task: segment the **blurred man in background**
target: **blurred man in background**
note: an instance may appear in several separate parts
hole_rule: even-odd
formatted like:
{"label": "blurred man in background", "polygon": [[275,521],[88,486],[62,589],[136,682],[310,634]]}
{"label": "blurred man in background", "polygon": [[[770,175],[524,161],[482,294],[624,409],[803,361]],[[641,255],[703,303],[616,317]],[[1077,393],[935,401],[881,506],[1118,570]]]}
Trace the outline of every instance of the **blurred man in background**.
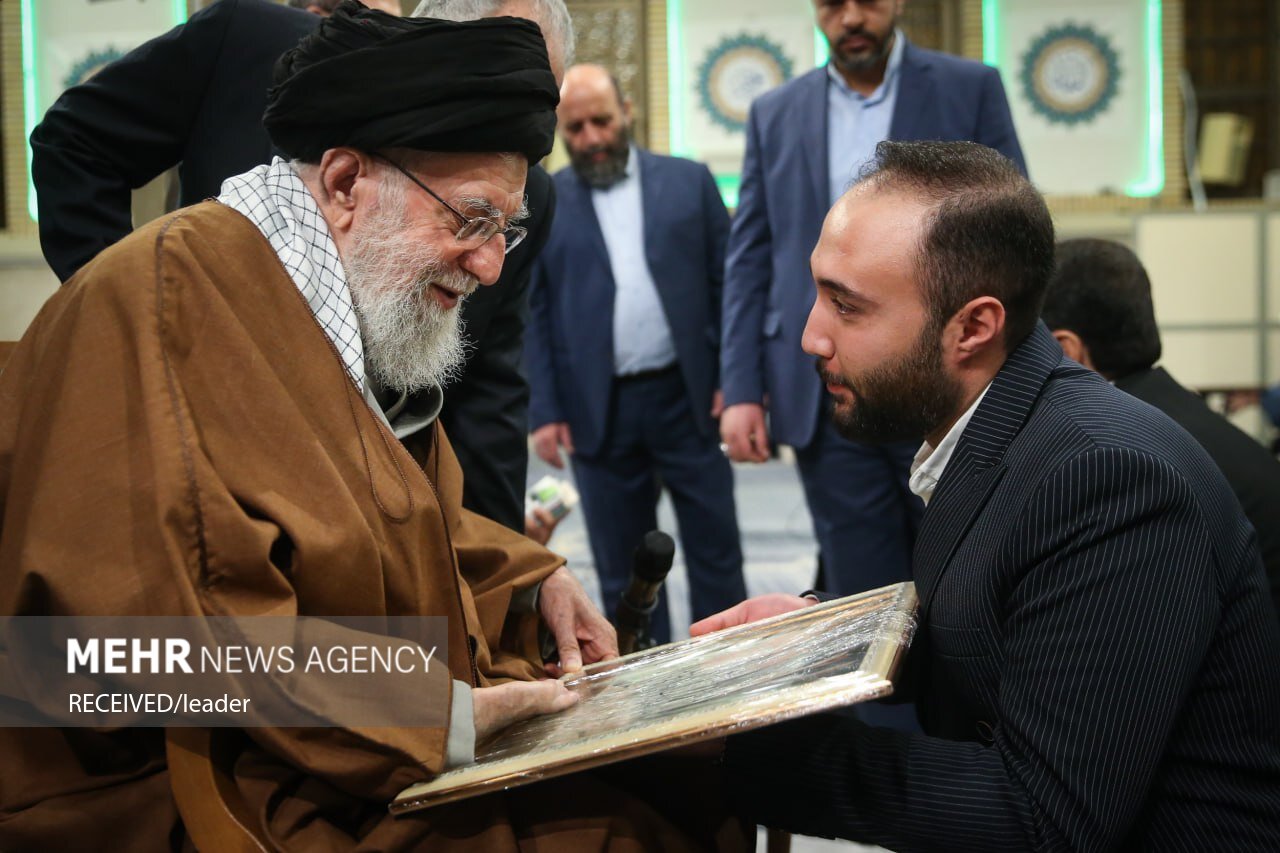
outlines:
{"label": "blurred man in background", "polygon": [[[645,533],[657,527],[657,502],[663,487],[670,493],[679,525],[694,619],[713,614],[746,596],[730,465],[718,448],[716,421],[721,406],[718,379],[719,311],[728,216],[710,171],[703,165],[642,150],[631,141],[631,104],[606,68],[582,64],[566,74],[557,116],[572,165],[555,175],[558,206],[550,237],[535,267],[527,354],[531,391],[530,414],[536,453],[552,466],[561,467],[561,448],[570,454],[607,613],[613,614],[629,579],[633,554]],[[664,590],[652,619],[651,634],[660,643],[671,638]]]}
{"label": "blurred man in background", "polygon": [[1076,239],[1058,244],[1055,269],[1041,315],[1068,357],[1110,379],[1116,387],[1163,411],[1196,439],[1222,471],[1256,532],[1276,608],[1280,612],[1280,462],[1256,441],[1207,406],[1203,398],[1179,384],[1163,367],[1157,366],[1163,349],[1155,314],[1149,277],[1141,261],[1131,250],[1115,242],[1095,239]]}
{"label": "blurred man in background", "polygon": [[801,348],[801,336],[813,297],[808,257],[818,239],[824,216],[884,140],[972,140],[996,149],[1026,171],[998,70],[982,64],[913,46],[898,26],[904,0],[814,0],[816,20],[830,47],[830,62],[756,99],[749,112],[740,198],[730,237],[725,282],[721,369],[725,408],[720,429],[732,460],[762,462],[770,457],[770,440],[793,447],[825,572],[825,589],[845,595],[906,579],[922,504],[907,486],[908,471],[917,443],[910,441],[874,446],[842,438],[824,414],[833,404]]}

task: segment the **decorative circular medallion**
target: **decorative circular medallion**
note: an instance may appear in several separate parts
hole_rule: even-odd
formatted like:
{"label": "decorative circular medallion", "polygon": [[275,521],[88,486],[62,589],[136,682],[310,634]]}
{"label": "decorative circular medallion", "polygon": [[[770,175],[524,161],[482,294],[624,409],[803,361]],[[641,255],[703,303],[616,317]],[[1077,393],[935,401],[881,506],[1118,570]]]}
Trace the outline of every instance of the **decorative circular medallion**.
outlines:
{"label": "decorative circular medallion", "polygon": [[1118,82],[1121,75],[1117,55],[1108,38],[1089,26],[1065,24],[1050,28],[1037,38],[1023,56],[1020,76],[1024,93],[1035,111],[1052,123],[1071,125],[1090,123],[1109,107],[1118,90]]}
{"label": "decorative circular medallion", "polygon": [[714,122],[731,132],[739,132],[744,129],[750,105],[756,97],[791,78],[793,65],[780,47],[763,36],[751,36],[744,33],[723,40],[707,52],[698,70],[697,83],[702,107]]}
{"label": "decorative circular medallion", "polygon": [[64,87],[68,88],[88,80],[104,66],[122,57],[123,53],[112,46],[105,49],[91,52],[73,66],[64,79]]}

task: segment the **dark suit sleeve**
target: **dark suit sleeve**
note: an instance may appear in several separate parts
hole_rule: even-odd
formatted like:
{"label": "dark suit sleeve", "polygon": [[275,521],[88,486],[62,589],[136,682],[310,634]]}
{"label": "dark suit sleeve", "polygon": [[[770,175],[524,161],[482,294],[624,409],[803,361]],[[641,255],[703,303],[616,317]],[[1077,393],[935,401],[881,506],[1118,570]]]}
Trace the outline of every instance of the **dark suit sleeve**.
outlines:
{"label": "dark suit sleeve", "polygon": [[730,220],[721,195],[710,170],[702,166],[702,204],[705,222],[708,294],[711,301],[709,313],[712,325],[707,331],[716,349],[716,378],[712,386],[719,389],[719,355],[726,249],[730,225]]}
{"label": "dark suit sleeve", "polygon": [[186,24],[146,43],[100,70],[91,80],[69,89],[57,100],[31,135],[32,175],[37,194],[40,240],[45,259],[64,282],[99,252],[132,231],[131,192],[180,162],[237,2],[224,0],[196,14]]}
{"label": "dark suit sleeve", "polygon": [[523,534],[524,528],[524,494],[528,463],[527,445],[529,388],[522,367],[525,328],[528,321],[528,298],[531,274],[536,259],[548,237],[555,206],[554,187],[543,171],[530,170],[531,222],[527,249],[519,254],[516,266],[503,272],[503,296],[468,361],[462,379],[446,391],[446,405],[440,417],[464,473],[463,506]]}
{"label": "dark suit sleeve", "polygon": [[1220,607],[1206,528],[1188,484],[1166,462],[1124,450],[1096,450],[1073,459],[1049,475],[1021,512],[1010,507],[1009,531],[998,559],[1017,570],[1015,585],[1007,593],[998,647],[981,660],[935,657],[928,662],[943,679],[948,668],[999,667],[999,691],[988,727],[967,742],[895,732],[824,714],[732,739],[726,756],[737,793],[753,818],[785,829],[875,843],[896,850],[1119,850],[1133,825],[1158,768],[1161,753],[1213,638]]}
{"label": "dark suit sleeve", "polygon": [[1024,175],[1028,174],[1027,165],[1016,132],[1006,94],[998,69],[986,69],[979,108],[978,137],[975,141],[998,151],[1017,165]]}
{"label": "dark suit sleeve", "polygon": [[754,104],[748,118],[745,153],[738,207],[733,220],[728,242],[723,299],[720,379],[726,406],[746,402],[762,403],[764,394],[764,367],[763,332],[764,314],[772,277],[772,243],[760,142],[760,115]]}

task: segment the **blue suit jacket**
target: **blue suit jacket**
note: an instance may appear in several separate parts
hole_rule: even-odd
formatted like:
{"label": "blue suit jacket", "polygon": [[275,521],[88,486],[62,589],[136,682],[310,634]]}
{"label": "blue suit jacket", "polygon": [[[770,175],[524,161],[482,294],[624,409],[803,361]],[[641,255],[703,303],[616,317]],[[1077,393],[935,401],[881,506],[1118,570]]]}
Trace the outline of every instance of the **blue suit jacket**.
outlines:
{"label": "blue suit jacket", "polygon": [[1280,850],[1280,634],[1252,529],[1217,467],[1192,438],[1166,416],[1068,360],[1042,324],[1008,359],[962,434],[922,519],[912,563],[921,607],[904,689],[917,702],[924,735],[906,735],[822,714],[730,741],[727,775],[748,814],[762,823],[808,834],[846,837],[896,850]]}
{"label": "blue suit jacket", "polygon": [[[761,401],[767,391],[773,438],[781,443],[804,448],[813,438],[818,422],[821,385],[811,359],[801,351],[800,338],[816,294],[808,263],[828,210],[827,71],[823,66],[758,98],[750,110],[740,197],[730,236],[725,286],[721,373],[726,405]],[[978,63],[906,44],[890,136],[894,140],[974,141],[995,148],[1026,171],[998,71]]]}
{"label": "blue suit jacket", "polygon": [[[602,447],[613,380],[613,313],[615,286],[605,244],[588,187],[569,167],[553,176],[558,199],[550,236],[536,263],[531,288],[531,319],[526,338],[526,364],[531,388],[530,427],[563,421],[570,425],[576,452],[590,456]],[[718,381],[719,310],[729,218],[709,170],[700,163],[639,151],[645,253],[674,341],[679,364],[699,430],[708,435],[715,429],[709,413]]]}

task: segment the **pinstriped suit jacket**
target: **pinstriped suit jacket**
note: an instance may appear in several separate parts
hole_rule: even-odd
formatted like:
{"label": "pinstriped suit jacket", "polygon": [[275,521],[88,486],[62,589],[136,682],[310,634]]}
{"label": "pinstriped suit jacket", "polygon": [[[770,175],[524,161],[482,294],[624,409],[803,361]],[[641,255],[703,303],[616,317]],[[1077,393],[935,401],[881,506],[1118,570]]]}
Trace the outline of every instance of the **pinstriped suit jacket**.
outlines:
{"label": "pinstriped suit jacket", "polygon": [[1190,437],[1166,417],[1066,358],[1042,325],[1009,357],[958,443],[922,522],[912,565],[921,600],[920,629],[910,657],[910,680],[925,734],[911,735],[868,727],[848,718],[821,714],[733,739],[726,754],[732,786],[748,814],[761,822],[803,833],[851,838],[899,850],[1280,850],[1280,636],[1252,530],[1215,465]]}

